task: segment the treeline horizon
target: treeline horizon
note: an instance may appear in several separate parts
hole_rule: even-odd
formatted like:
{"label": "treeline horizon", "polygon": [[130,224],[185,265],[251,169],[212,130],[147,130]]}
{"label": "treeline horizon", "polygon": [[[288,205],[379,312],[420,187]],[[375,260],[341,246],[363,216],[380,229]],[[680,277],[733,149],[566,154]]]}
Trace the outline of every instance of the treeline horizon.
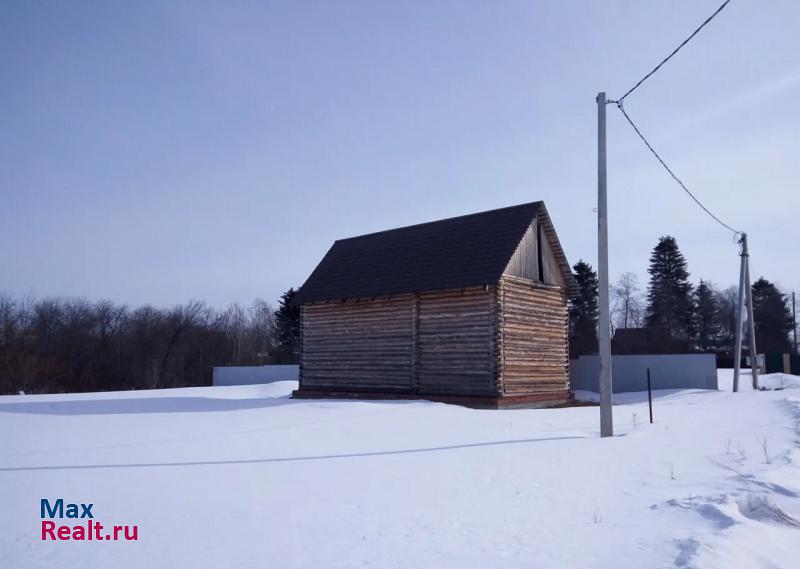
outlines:
{"label": "treeline horizon", "polygon": [[[689,280],[688,263],[673,236],[662,236],[652,250],[647,271],[650,277],[645,291],[634,273],[626,272],[609,286],[612,336],[619,329],[641,329],[636,345],[612,345],[612,353],[716,353],[719,361],[734,357],[738,301],[738,286],[719,288],[701,277],[696,285]],[[790,335],[795,329],[795,323],[786,295],[772,282],[761,276],[751,284],[754,316],[753,320],[758,353],[773,352],[789,353],[795,350]],[[598,280],[596,271],[585,261],[579,260],[572,268],[580,293],[572,301],[570,311],[570,357],[598,353]],[[744,310],[742,337],[744,341],[749,337],[748,315]],[[745,344],[742,353],[749,352]]]}
{"label": "treeline horizon", "polygon": [[[166,308],[145,305],[134,308],[107,300],[93,301],[75,297],[17,298],[0,294],[0,394],[103,391],[166,388],[211,385],[213,366],[298,363],[300,324],[300,308],[290,303],[296,291],[291,287],[282,297],[276,310],[264,299],[256,299],[247,307],[235,302],[223,308],[213,308],[203,301],[192,300]],[[688,265],[673,236],[663,236],[652,251],[648,271],[650,279],[645,290],[634,273],[623,273],[611,287],[612,334],[619,329],[639,328],[647,331],[642,353],[681,353],[712,352],[723,357],[732,357],[735,335],[738,287],[732,286],[720,290],[701,278],[696,286],[689,281]],[[795,326],[784,294],[772,283],[761,277],[752,284],[756,338],[759,352],[792,350],[789,335]],[[580,294],[569,303],[570,357],[597,353],[598,291],[597,275],[592,266],[580,259],[573,268]]]}
{"label": "treeline horizon", "polygon": [[224,308],[214,308],[202,301],[192,300],[166,308],[145,305],[133,308],[107,300],[91,301],[82,298],[58,297],[16,299],[8,295],[0,295],[0,394],[104,391],[166,388],[211,385],[213,366],[238,365],[259,365],[297,362],[297,337],[299,333],[299,308],[289,304],[295,291],[291,289],[282,296],[276,311],[265,299],[255,299],[248,307],[234,302]]}

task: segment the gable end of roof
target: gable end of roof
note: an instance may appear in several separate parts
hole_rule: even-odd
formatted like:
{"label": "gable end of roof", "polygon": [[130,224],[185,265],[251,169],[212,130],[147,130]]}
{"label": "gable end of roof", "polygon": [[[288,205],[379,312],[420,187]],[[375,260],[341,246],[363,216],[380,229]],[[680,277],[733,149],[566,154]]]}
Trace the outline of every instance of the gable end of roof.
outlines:
{"label": "gable end of roof", "polygon": [[537,218],[541,220],[551,242],[560,268],[572,293],[574,279],[542,201],[529,203],[337,240],[331,247],[297,293],[293,302],[297,304],[395,295],[428,291],[489,285],[498,282],[529,226]]}

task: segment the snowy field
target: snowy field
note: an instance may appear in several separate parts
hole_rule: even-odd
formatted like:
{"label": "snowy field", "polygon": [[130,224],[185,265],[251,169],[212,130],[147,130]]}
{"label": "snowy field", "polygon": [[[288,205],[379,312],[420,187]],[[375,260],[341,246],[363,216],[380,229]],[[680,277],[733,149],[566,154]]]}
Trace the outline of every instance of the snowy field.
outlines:
{"label": "snowy field", "polygon": [[[684,391],[655,392],[655,424],[649,425],[645,393],[617,396],[614,412],[617,437],[599,440],[597,406],[547,410],[482,411],[424,402],[293,401],[287,397],[294,384],[91,394],[0,397],[0,498],[0,566],[7,568],[319,568],[354,567],[441,568],[445,567],[640,568],[685,567],[713,568],[798,567],[800,562],[800,383],[794,376],[766,376],[766,385],[787,389],[754,393],[745,375],[741,394],[730,393],[730,375],[721,371],[720,392]],[[41,541],[40,499],[92,504],[96,522],[138,525],[138,541]]]}

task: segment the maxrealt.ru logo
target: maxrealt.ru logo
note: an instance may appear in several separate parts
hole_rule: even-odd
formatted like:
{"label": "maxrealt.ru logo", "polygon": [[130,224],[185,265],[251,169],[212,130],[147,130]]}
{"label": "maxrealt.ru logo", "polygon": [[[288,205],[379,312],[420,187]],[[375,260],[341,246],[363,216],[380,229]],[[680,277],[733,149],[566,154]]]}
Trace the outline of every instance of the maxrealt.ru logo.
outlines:
{"label": "maxrealt.ru logo", "polygon": [[[49,499],[41,499],[40,507],[41,523],[41,540],[107,541],[138,541],[138,525],[120,525],[106,526],[94,519],[93,503],[65,503],[61,497],[51,503]],[[86,520],[81,522],[63,523],[57,523],[52,519],[65,520]]]}

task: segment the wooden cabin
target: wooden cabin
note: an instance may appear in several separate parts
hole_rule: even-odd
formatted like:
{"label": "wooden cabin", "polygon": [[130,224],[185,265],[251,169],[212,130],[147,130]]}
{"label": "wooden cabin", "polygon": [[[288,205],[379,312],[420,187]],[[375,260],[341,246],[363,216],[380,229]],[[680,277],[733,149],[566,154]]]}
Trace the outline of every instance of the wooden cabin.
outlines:
{"label": "wooden cabin", "polygon": [[570,397],[568,361],[568,295],[576,290],[572,273],[543,202],[537,202],[411,226],[336,241],[296,295],[293,302],[302,305],[300,383],[294,397],[420,398],[457,403],[477,407],[540,406],[562,402]]}

